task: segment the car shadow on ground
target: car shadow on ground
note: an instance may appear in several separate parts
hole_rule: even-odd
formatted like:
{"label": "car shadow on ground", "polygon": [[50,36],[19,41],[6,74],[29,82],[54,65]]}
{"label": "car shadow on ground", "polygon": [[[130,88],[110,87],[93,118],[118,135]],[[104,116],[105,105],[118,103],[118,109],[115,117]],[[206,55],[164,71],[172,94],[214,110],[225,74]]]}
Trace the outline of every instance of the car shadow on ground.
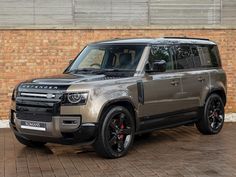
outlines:
{"label": "car shadow on ground", "polygon": [[[185,139],[185,142],[188,141],[190,142],[192,138],[186,139],[187,136],[189,136],[189,131],[192,131],[193,135],[198,133],[192,130],[195,128],[189,127],[184,126],[182,127],[163,130],[159,130],[135,136],[133,147],[130,151],[139,151],[147,147],[157,146],[161,146],[167,144],[165,143],[175,142],[179,140],[177,139]],[[44,154],[51,154],[59,156],[61,155],[68,154],[66,155],[73,154],[82,154],[80,153],[92,155],[90,154],[95,154],[92,145],[64,145],[49,143],[44,146],[45,147],[37,148],[23,147],[22,150],[23,152],[28,151],[33,151],[37,153]]]}

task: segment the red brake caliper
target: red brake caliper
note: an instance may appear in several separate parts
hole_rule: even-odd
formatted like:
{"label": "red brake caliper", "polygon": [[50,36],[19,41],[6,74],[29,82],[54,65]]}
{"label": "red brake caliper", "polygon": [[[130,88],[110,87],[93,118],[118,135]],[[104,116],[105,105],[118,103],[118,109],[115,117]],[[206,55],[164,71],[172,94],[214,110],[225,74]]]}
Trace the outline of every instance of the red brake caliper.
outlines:
{"label": "red brake caliper", "polygon": [[215,118],[216,117],[218,117],[218,114],[216,110],[214,113]]}
{"label": "red brake caliper", "polygon": [[123,129],[125,128],[124,123],[122,123],[120,128],[122,131],[119,136],[119,139],[122,140],[123,140],[124,136]]}

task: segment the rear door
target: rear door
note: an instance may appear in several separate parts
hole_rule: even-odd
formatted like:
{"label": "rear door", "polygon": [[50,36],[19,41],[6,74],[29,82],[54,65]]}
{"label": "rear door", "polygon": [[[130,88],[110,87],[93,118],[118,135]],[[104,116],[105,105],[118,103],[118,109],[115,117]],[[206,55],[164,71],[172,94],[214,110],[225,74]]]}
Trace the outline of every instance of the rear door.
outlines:
{"label": "rear door", "polygon": [[184,110],[190,114],[192,114],[191,118],[192,116],[194,119],[197,115],[197,112],[201,102],[201,96],[203,93],[204,87],[205,89],[209,82],[209,76],[208,72],[210,72],[205,68],[201,68],[196,66],[201,66],[202,61],[202,53],[200,53],[201,49],[197,46],[193,45],[177,45],[175,46],[176,50],[176,70],[183,75],[181,76],[182,88],[182,105],[184,105]]}

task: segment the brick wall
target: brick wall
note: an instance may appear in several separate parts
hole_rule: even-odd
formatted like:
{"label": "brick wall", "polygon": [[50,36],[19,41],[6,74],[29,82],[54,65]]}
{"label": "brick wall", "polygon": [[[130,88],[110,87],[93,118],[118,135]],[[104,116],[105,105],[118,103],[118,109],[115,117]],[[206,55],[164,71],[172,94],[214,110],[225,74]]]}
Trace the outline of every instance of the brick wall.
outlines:
{"label": "brick wall", "polygon": [[137,37],[149,37],[172,36],[182,36],[197,37],[210,38],[218,43],[222,59],[223,66],[227,73],[228,81],[228,95],[227,112],[236,112],[236,91],[235,87],[236,79],[236,30],[224,29],[214,30],[210,29],[184,30],[167,29],[163,30],[157,29],[144,29],[140,30],[132,29],[108,29],[86,30],[82,29],[62,30],[21,30],[0,30],[0,112],[0,119],[6,119],[8,115],[8,111],[10,106],[10,99],[12,90],[17,83],[24,80],[32,78],[61,73],[68,63],[69,59],[73,58],[87,43],[94,41],[114,38]]}

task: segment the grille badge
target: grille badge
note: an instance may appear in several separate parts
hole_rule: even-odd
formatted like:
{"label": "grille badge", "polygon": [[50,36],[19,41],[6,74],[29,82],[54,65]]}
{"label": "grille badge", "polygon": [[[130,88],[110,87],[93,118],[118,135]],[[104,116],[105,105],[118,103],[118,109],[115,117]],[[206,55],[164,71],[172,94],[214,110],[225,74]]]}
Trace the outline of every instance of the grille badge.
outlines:
{"label": "grille badge", "polygon": [[50,99],[55,97],[55,95],[53,94],[49,94],[51,93],[47,94],[47,98]]}

